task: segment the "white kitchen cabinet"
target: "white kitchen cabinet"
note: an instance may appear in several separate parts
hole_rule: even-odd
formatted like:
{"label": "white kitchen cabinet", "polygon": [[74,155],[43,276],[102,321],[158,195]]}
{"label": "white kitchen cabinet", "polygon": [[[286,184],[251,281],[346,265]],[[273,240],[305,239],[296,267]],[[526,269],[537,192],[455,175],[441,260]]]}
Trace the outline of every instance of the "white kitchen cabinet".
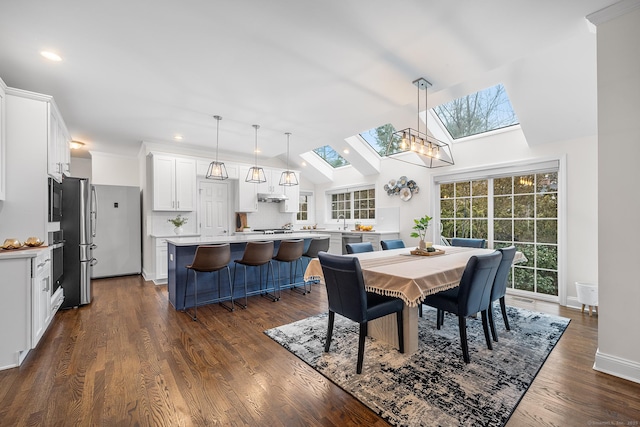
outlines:
{"label": "white kitchen cabinet", "polygon": [[45,248],[36,257],[32,259],[32,268],[31,317],[31,324],[32,328],[31,335],[31,348],[35,348],[46,330],[51,320],[51,261],[50,250]]}
{"label": "white kitchen cabinet", "polygon": [[0,259],[0,271],[2,271],[2,298],[0,298],[0,340],[0,370],[19,366],[26,356],[31,346],[31,305],[31,257],[22,257],[20,258]]}
{"label": "white kitchen cabinet", "polygon": [[154,282],[158,283],[162,283],[166,282],[168,275],[168,267],[167,252],[168,254],[167,239],[165,238],[155,238],[155,277]]}
{"label": "white kitchen cabinet", "polygon": [[239,168],[238,191],[236,202],[237,203],[236,212],[255,212],[258,210],[257,189],[258,184],[246,182],[245,180],[250,166],[243,165]]}
{"label": "white kitchen cabinet", "polygon": [[282,193],[282,189],[278,185],[280,175],[280,171],[272,169],[264,168],[264,170],[266,181],[257,185],[257,193]]}
{"label": "white kitchen cabinet", "polygon": [[340,255],[342,254],[342,233],[340,232],[330,232],[330,244],[328,252],[331,254]]}
{"label": "white kitchen cabinet", "polygon": [[299,207],[300,189],[299,184],[295,186],[280,186],[279,188],[283,190],[284,194],[288,197],[288,199],[280,203],[280,211],[284,213],[299,213]]}
{"label": "white kitchen cabinet", "polygon": [[196,200],[196,162],[194,159],[152,154],[153,160],[153,210],[160,211],[191,211],[195,210]]}
{"label": "white kitchen cabinet", "polygon": [[1,78],[0,81],[0,200],[5,200],[6,185],[5,178],[5,157],[6,159],[5,150],[5,87],[6,87]]}
{"label": "white kitchen cabinet", "polygon": [[63,175],[68,176],[70,168],[70,149],[69,145],[70,139],[65,125],[54,103],[51,101],[48,105],[49,109],[48,115],[49,123],[47,150],[48,166],[47,171],[50,176],[60,182]]}

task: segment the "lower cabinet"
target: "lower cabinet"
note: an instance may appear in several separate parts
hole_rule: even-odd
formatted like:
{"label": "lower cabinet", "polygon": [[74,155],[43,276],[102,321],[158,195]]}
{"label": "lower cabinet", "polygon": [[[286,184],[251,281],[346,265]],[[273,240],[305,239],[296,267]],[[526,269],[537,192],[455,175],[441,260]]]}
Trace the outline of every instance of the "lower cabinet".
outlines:
{"label": "lower cabinet", "polygon": [[49,249],[44,250],[39,255],[32,260],[32,269],[33,273],[32,286],[32,319],[31,348],[35,348],[40,339],[43,335],[51,320],[51,258]]}
{"label": "lower cabinet", "polygon": [[155,277],[154,282],[159,283],[163,283],[167,281],[168,264],[167,255],[168,257],[167,244],[167,238],[155,238]]}
{"label": "lower cabinet", "polygon": [[339,255],[343,254],[342,253],[342,233],[340,232],[331,232],[330,235],[330,244],[328,252],[332,254]]}
{"label": "lower cabinet", "polygon": [[36,347],[52,320],[51,299],[51,257],[49,248],[41,248],[36,251],[28,250],[14,254],[10,253],[4,257],[0,257],[0,270],[2,277],[0,284],[3,293],[0,299],[0,330],[0,370],[19,366],[28,354],[29,350]]}

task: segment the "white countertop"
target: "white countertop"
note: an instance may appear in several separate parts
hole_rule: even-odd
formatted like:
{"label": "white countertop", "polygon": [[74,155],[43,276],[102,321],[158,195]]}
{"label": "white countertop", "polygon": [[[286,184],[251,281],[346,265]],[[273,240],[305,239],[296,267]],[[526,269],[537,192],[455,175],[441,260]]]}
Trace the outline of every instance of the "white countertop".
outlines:
{"label": "white countertop", "polygon": [[37,256],[42,250],[50,248],[47,246],[41,246],[39,247],[27,248],[23,248],[10,250],[0,249],[0,260],[5,259],[28,258],[33,258]]}
{"label": "white countertop", "polygon": [[233,236],[223,236],[211,238],[193,237],[179,237],[167,238],[167,242],[175,245],[176,246],[187,246],[224,243],[240,243],[252,241],[267,241],[271,240],[275,241],[280,240],[299,239],[323,237],[330,237],[328,234],[303,232],[298,232],[279,234],[250,234],[238,233]]}
{"label": "white countertop", "polygon": [[360,231],[352,230],[348,230],[326,229],[321,230],[303,230],[300,232],[323,233],[338,233],[361,234],[371,234],[375,235],[396,234],[400,231],[384,230]]}

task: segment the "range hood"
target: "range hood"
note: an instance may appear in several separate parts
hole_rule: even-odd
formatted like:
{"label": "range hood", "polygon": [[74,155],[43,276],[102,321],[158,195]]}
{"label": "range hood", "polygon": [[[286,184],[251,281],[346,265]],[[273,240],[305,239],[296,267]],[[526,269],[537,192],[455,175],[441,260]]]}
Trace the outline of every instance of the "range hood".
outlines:
{"label": "range hood", "polygon": [[279,203],[283,201],[288,200],[287,196],[283,194],[273,193],[259,193],[257,194],[258,202],[273,203]]}

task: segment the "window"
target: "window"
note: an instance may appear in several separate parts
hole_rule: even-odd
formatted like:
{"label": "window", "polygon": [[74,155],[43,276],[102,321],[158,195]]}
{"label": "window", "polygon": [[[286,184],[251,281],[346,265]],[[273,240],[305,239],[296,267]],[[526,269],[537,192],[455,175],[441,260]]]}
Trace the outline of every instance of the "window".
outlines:
{"label": "window", "polygon": [[[405,151],[400,148],[401,138],[393,135],[396,130],[392,124],[386,124],[385,125],[374,128],[360,134],[360,136],[382,157]],[[393,141],[391,145],[388,144],[391,138]]]}
{"label": "window", "polygon": [[343,192],[330,194],[330,219],[335,220],[342,219],[342,215],[347,220],[351,219],[362,220],[371,220],[375,219],[375,187],[367,187]]}
{"label": "window", "polygon": [[299,211],[296,216],[297,222],[309,222],[313,221],[311,214],[313,206],[313,192],[302,192],[301,190],[299,197]]}
{"label": "window", "polygon": [[328,145],[322,147],[314,149],[314,152],[331,166],[334,168],[345,166],[351,164],[341,156],[332,148]]}
{"label": "window", "polygon": [[375,219],[375,189],[366,189],[364,190],[354,191],[353,195],[354,205],[354,219],[358,220],[359,219],[363,220],[366,219]]}
{"label": "window", "polygon": [[352,219],[351,210],[352,206],[351,202],[352,198],[352,193],[349,192],[345,193],[331,194],[331,219],[337,220],[342,216],[346,219]]}
{"label": "window", "polygon": [[436,114],[453,139],[457,139],[479,134],[514,125],[519,123],[503,85],[500,84],[454,100],[436,107],[432,109]]}
{"label": "window", "polygon": [[528,262],[516,264],[513,268],[509,280],[510,288],[542,295],[558,296],[558,169],[550,171],[536,171],[500,176],[484,179],[472,179],[440,184],[440,219],[443,237],[449,239],[453,237],[471,237],[488,239],[489,247],[498,248],[513,245],[526,256]]}

